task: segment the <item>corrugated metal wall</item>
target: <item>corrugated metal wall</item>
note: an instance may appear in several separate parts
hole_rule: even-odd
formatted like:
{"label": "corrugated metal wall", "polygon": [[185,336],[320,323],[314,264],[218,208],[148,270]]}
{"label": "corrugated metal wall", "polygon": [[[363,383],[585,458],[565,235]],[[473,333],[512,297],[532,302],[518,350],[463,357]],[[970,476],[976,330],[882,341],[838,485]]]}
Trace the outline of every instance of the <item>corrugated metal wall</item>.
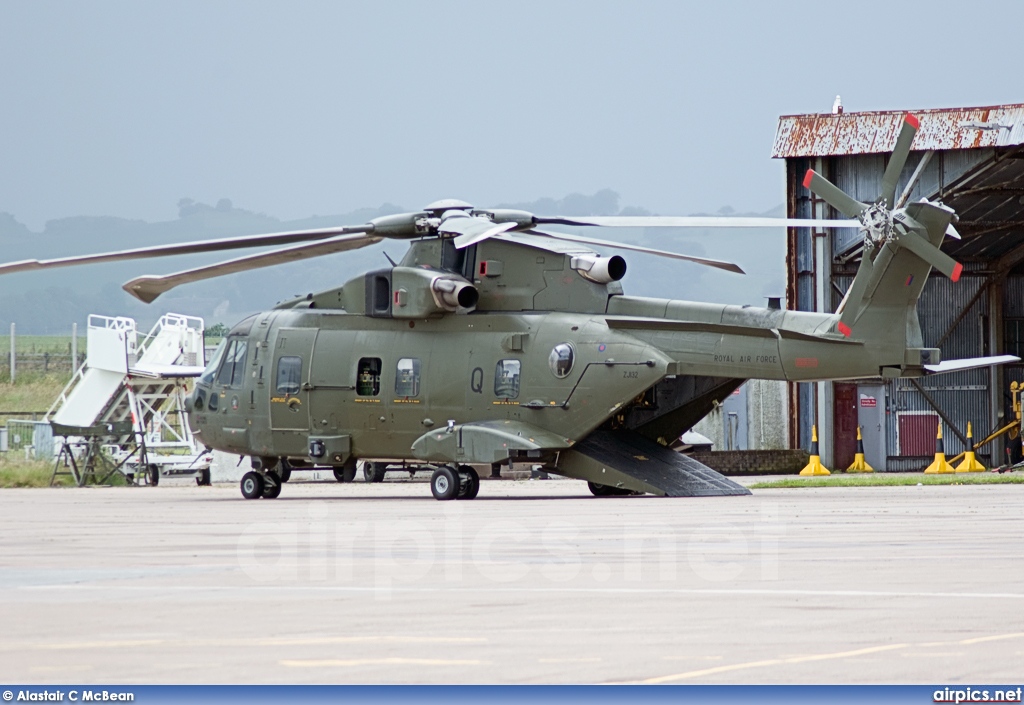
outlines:
{"label": "corrugated metal wall", "polygon": [[[987,368],[923,378],[919,382],[957,428],[963,431],[970,420],[980,439],[994,427],[989,408],[989,372]],[[973,299],[985,282],[980,263],[969,263],[958,283],[941,276],[931,276],[917,307],[925,347],[934,347],[963,309]],[[902,413],[934,412],[933,408],[909,380],[892,380],[886,386],[888,471],[903,471],[923,469],[921,457],[902,457],[899,434],[899,418]],[[956,359],[983,355],[988,323],[988,297],[982,294],[973,304],[941,346],[942,359]],[[945,450],[951,456],[963,451],[963,444],[950,429],[944,428]],[[844,292],[853,280],[851,275],[834,276],[834,282]],[[833,291],[833,308],[839,304],[838,292]]]}
{"label": "corrugated metal wall", "polygon": [[[991,418],[989,395],[990,375],[987,368],[930,377],[917,380],[954,426],[963,431],[971,420],[978,440],[1005,420]],[[985,284],[984,263],[966,263],[964,276],[956,284],[940,276],[931,277],[918,306],[925,346],[935,346],[957,316]],[[933,407],[909,380],[893,380],[886,385],[886,407],[888,456],[887,471],[920,470],[928,464],[929,456],[907,457],[900,454],[899,415],[914,412],[934,413]],[[877,200],[888,155],[853,155],[824,159],[823,174],[860,202]],[[1002,350],[989,351],[986,345],[990,326],[987,294],[982,294],[941,344],[943,361],[997,354]],[[910,195],[911,200],[935,196],[949,183],[992,155],[990,150],[936,152]],[[796,277],[797,306],[801,310],[814,310],[814,246],[809,230],[801,229],[793,240],[798,248],[789,276]],[[809,441],[815,403],[812,384],[798,384],[796,399],[799,408],[795,415],[800,426],[797,437],[804,448]],[[1024,318],[1024,276],[1006,280],[1004,311],[1005,318]],[[860,245],[860,235],[854,231],[838,231],[831,239],[831,253],[835,259]],[[851,269],[836,268],[833,273],[830,310],[835,310],[853,278]],[[793,217],[814,217],[808,190],[801,189],[788,200]],[[791,185],[812,165],[810,159],[787,159]],[[949,428],[944,428],[945,450],[950,457],[964,450],[964,445]],[[1003,462],[1001,444],[978,453],[983,463]],[[901,194],[921,153],[913,153],[895,193]],[[1006,389],[1012,380],[1024,382],[1024,367],[1006,368]],[[819,423],[833,423],[833,409],[819,413]],[[1008,396],[1006,418],[1013,418]]]}
{"label": "corrugated metal wall", "polygon": [[[987,435],[993,426],[989,403],[990,373],[986,368],[922,378],[919,383],[957,429],[964,433],[969,420],[981,436]],[[942,276],[931,276],[918,305],[918,310],[925,347],[935,347],[953,322],[976,295],[985,282],[985,277],[975,274],[981,267],[977,263],[966,266],[965,274],[955,283]],[[928,464],[919,458],[908,458],[902,454],[899,436],[899,415],[906,412],[934,410],[922,394],[908,380],[894,380],[888,384],[889,408],[887,434],[890,451],[889,469],[895,471],[920,470]],[[984,352],[984,343],[988,335],[988,297],[982,294],[973,304],[941,346],[942,359],[957,359],[981,356]],[[945,450],[950,457],[964,450],[963,444],[951,429],[944,428]],[[982,463],[990,460],[982,452]]]}

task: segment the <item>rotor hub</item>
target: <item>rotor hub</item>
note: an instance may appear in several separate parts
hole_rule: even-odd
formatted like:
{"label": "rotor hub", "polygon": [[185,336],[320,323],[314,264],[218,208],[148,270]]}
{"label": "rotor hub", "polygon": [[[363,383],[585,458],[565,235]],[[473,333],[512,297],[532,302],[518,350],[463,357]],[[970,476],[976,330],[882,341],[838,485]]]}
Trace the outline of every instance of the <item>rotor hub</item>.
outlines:
{"label": "rotor hub", "polygon": [[441,199],[425,206],[423,210],[436,216],[440,216],[447,211],[468,211],[472,209],[472,205],[464,201],[457,199]]}
{"label": "rotor hub", "polygon": [[879,245],[892,238],[893,228],[893,217],[892,212],[886,206],[884,201],[880,201],[865,209],[859,216],[866,238],[870,239],[875,245]]}

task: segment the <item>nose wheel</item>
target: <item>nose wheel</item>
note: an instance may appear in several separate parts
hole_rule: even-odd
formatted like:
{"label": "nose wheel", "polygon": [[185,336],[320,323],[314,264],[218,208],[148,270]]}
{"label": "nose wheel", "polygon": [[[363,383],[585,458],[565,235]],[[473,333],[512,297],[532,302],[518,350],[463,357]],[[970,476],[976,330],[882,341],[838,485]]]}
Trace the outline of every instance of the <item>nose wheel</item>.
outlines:
{"label": "nose wheel", "polygon": [[479,474],[471,467],[467,466],[460,466],[459,470],[460,480],[460,488],[456,499],[473,499],[478,495],[480,484]]}
{"label": "nose wheel", "polygon": [[254,471],[250,471],[243,475],[240,485],[242,495],[246,499],[257,499],[263,496],[264,488],[264,481],[262,476],[258,473]]}

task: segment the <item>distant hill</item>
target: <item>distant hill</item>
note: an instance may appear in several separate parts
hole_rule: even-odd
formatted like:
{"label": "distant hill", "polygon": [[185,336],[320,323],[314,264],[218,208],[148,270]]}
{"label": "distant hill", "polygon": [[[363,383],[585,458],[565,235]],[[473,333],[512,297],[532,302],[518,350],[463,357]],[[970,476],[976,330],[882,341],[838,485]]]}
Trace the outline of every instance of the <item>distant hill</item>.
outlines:
{"label": "distant hill", "polygon": [[[73,267],[41,272],[29,272],[0,277],[0,331],[6,331],[12,321],[23,335],[68,333],[73,321],[83,325],[89,313],[131,316],[145,329],[168,311],[204,317],[208,324],[231,323],[292,296],[332,288],[363,271],[387,265],[383,252],[398,260],[406,246],[394,240],[360,250],[220,278],[184,286],[167,293],[151,305],[144,305],[120,289],[123,282],[143,274],[167,273],[227,259],[250,251]],[[33,232],[10,215],[0,212],[0,259],[7,262],[25,259],[44,259],[178,242],[358,223],[405,210],[391,203],[346,213],[283,221],[266,214],[236,208],[226,198],[213,205],[182,198],[177,220],[156,223],[113,217],[80,216],[49,221],[42,232]],[[739,303],[761,304],[765,295],[783,295],[785,242],[783,229],[702,231],[677,229],[586,229],[587,235],[739,262],[749,274],[745,277],[651,256],[624,252],[630,267],[623,284],[629,294]],[[585,215],[641,215],[649,212],[637,207],[620,208],[618,193],[606,189],[591,195],[571,194],[563,198],[500,205],[544,214]],[[781,206],[768,213],[735,215],[784,215]]]}

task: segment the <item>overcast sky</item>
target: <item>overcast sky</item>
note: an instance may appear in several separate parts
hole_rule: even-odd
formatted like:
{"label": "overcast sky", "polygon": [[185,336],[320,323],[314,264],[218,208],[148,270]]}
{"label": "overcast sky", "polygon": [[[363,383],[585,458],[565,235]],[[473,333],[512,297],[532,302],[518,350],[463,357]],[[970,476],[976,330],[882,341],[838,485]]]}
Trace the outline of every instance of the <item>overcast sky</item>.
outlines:
{"label": "overcast sky", "polygon": [[153,220],[175,219],[182,196],[210,203],[227,196],[238,206],[288,219],[391,203],[414,209],[440,197],[458,197],[481,206],[611,188],[622,194],[622,203],[666,213],[714,212],[727,204],[741,211],[763,211],[784,201],[782,165],[769,157],[778,115],[829,111],[838,92],[847,110],[924,108],[1024,102],[1018,29],[1024,25],[1024,2],[612,2],[242,2],[64,2],[4,0],[0,7],[0,208],[37,230],[49,219],[78,215],[112,215]]}

